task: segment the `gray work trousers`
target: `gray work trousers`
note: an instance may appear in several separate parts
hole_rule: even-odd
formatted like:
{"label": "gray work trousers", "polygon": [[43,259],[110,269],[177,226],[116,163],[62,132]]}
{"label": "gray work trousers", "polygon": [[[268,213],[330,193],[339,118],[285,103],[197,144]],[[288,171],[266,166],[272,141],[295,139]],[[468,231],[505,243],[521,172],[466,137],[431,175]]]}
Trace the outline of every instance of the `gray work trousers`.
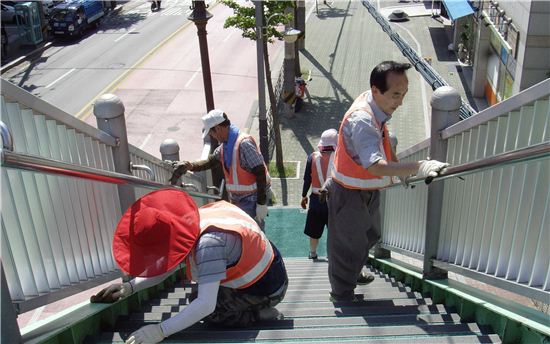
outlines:
{"label": "gray work trousers", "polygon": [[332,288],[331,295],[337,298],[346,298],[353,295],[357,279],[368,257],[369,250],[379,241],[381,233],[380,229],[381,225],[379,208],[380,204],[380,192],[348,189],[331,180],[324,185],[328,192],[327,202],[329,211],[327,248],[328,258],[328,268],[329,280]]}
{"label": "gray work trousers", "polygon": [[275,293],[269,296],[262,296],[243,293],[238,290],[221,286],[219,288],[216,307],[213,313],[204,318],[205,322],[211,325],[219,327],[247,327],[258,321],[258,312],[263,309],[274,307],[282,301],[286,293],[288,285],[288,279]]}

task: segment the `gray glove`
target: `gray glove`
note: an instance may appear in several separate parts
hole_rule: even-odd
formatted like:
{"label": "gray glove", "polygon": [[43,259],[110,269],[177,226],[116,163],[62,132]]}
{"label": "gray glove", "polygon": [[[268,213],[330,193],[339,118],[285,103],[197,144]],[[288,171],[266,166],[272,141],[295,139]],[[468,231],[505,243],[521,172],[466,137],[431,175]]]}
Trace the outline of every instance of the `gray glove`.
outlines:
{"label": "gray glove", "polygon": [[170,180],[170,184],[172,185],[176,185],[180,177],[186,173],[189,169],[191,165],[192,164],[188,161],[176,161],[172,163],[172,165],[173,171]]}
{"label": "gray glove", "polygon": [[132,286],[129,281],[124,283],[115,283],[108,287],[103,289],[98,293],[96,295],[92,295],[90,299],[90,303],[112,303],[117,301],[132,294],[133,290]]}

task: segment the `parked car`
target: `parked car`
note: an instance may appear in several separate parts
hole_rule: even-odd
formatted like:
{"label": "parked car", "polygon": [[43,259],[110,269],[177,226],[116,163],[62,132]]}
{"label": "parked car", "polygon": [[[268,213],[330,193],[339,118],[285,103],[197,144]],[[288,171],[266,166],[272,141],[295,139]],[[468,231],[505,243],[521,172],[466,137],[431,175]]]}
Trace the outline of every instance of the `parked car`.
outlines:
{"label": "parked car", "polygon": [[14,7],[3,3],[1,5],[1,22],[5,22],[14,23],[16,22],[16,12]]}
{"label": "parked car", "polygon": [[104,16],[103,6],[101,1],[86,0],[82,1],[77,1],[66,3],[61,3],[54,7],[51,13],[49,21],[49,28],[54,35],[77,36],[81,36],[85,30],[91,26],[99,27],[101,18]]}

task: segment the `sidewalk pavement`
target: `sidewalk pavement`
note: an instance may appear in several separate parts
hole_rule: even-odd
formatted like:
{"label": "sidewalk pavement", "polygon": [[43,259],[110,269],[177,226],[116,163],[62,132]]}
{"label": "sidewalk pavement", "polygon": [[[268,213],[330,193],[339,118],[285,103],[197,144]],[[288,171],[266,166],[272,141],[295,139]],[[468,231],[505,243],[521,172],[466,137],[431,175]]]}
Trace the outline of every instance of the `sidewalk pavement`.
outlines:
{"label": "sidewalk pavement", "polygon": [[[326,5],[319,3],[319,15],[312,9],[307,10],[306,35],[306,47],[300,53],[301,70],[311,70],[312,79],[307,86],[311,97],[305,100],[302,110],[294,116],[282,116],[281,127],[284,161],[298,161],[298,175],[293,178],[272,179],[272,188],[277,197],[278,206],[299,206],[303,184],[302,180],[307,156],[316,149],[321,133],[328,128],[338,128],[343,115],[357,96],[370,88],[369,84],[370,72],[375,65],[385,60],[408,61],[359,1],[335,1]],[[457,70],[459,63],[453,53],[447,53],[448,40],[446,37],[444,24],[427,16],[411,17],[409,21],[393,27],[416,49],[424,56],[432,56],[432,65],[449,84],[457,89],[464,99],[469,92],[464,77]],[[403,104],[394,114],[389,124],[390,130],[397,135],[399,142],[398,153],[426,138],[429,132],[430,99],[433,92],[419,73],[412,69],[408,71],[409,83],[409,90]],[[253,135],[258,138],[258,118],[254,117],[250,131]]]}

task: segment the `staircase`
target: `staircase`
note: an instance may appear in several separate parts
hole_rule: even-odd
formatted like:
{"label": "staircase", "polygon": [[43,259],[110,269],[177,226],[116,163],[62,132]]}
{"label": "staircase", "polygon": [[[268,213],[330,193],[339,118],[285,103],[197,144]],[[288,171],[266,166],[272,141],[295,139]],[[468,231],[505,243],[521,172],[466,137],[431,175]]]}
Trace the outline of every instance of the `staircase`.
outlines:
{"label": "staircase", "polygon": [[[355,293],[364,294],[362,302],[334,304],[328,301],[330,288],[327,272],[328,261],[324,260],[312,261],[305,258],[289,258],[285,260],[289,277],[289,287],[285,298],[277,308],[286,315],[284,320],[264,322],[248,329],[225,329],[207,328],[202,324],[196,324],[192,327],[166,339],[164,343],[242,343],[246,342],[323,343],[444,343],[501,343],[499,336],[492,333],[490,328],[479,326],[475,323],[463,323],[454,311],[440,304],[434,304],[429,297],[424,297],[393,278],[373,269],[376,279],[369,286],[358,286]],[[121,343],[133,331],[144,325],[161,321],[175,314],[185,307],[192,288],[188,285],[184,287],[177,284],[150,301],[139,313],[134,313],[119,318],[114,328],[105,329],[103,333],[86,339],[85,343]]]}

